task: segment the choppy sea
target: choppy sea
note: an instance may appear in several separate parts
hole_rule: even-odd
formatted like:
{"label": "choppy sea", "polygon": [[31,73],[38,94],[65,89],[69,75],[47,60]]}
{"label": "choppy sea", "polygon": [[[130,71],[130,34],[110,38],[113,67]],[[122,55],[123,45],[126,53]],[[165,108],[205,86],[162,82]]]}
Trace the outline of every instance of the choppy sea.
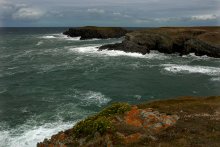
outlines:
{"label": "choppy sea", "polygon": [[106,44],[120,42],[124,39],[107,39],[103,40],[97,39],[87,40],[81,41],[79,37],[74,38],[70,38],[61,34],[68,28],[0,28],[0,147],[35,147],[36,143],[58,132],[72,127],[78,121],[88,116],[97,112],[110,103],[121,101],[135,104],[150,100],[170,98],[180,96],[203,96],[220,95],[220,59],[213,58],[205,56],[198,57],[193,54],[181,57],[176,54],[168,55],[160,53],[155,51],[145,55],[137,53],[126,53],[122,51],[106,50],[98,51],[97,47]]}

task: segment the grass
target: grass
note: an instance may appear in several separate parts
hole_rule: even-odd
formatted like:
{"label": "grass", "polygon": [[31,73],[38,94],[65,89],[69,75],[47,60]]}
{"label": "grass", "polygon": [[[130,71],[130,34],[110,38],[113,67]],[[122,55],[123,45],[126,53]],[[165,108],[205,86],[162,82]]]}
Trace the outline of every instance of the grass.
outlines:
{"label": "grass", "polygon": [[[188,146],[203,147],[220,147],[220,118],[220,96],[202,97],[192,97],[182,97],[177,99],[159,100],[143,103],[136,106],[141,109],[151,108],[160,112],[160,113],[173,114],[177,114],[179,117],[179,119],[175,125],[164,130],[160,132],[150,132],[141,128],[130,126],[125,123],[125,121],[116,121],[123,117],[127,111],[131,110],[131,106],[126,103],[115,103],[104,109],[99,113],[84,120],[77,123],[74,127],[70,129],[53,136],[49,141],[47,140],[43,142],[46,146],[51,143],[55,145],[65,144],[67,146],[107,146],[108,141],[112,142],[112,146],[117,146],[140,147],[138,146],[153,147],[159,146],[162,147]],[[128,144],[125,144],[123,134],[125,137],[135,133],[139,133],[144,135],[137,142],[133,142]],[[40,144],[37,146],[41,147]]]}
{"label": "grass", "polygon": [[108,132],[112,132],[114,130],[114,126],[111,122],[111,117],[114,117],[112,116],[123,114],[131,109],[131,106],[127,103],[115,103],[110,106],[106,108],[102,111],[96,115],[88,118],[76,124],[73,129],[74,131],[75,138],[86,137],[84,136],[92,135],[92,136],[97,132],[101,134],[102,135]]}

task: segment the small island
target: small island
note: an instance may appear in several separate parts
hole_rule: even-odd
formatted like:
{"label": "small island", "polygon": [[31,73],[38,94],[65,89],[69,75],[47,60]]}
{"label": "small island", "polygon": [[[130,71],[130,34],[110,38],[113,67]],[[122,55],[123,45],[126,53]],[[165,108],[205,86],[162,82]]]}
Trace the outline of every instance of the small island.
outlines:
{"label": "small island", "polygon": [[80,40],[93,39],[102,39],[115,38],[119,38],[123,36],[125,36],[126,32],[127,33],[129,32],[125,29],[118,27],[99,27],[91,26],[87,26],[85,27],[75,28],[71,28],[63,33],[63,34],[68,36],[71,37],[81,37]]}

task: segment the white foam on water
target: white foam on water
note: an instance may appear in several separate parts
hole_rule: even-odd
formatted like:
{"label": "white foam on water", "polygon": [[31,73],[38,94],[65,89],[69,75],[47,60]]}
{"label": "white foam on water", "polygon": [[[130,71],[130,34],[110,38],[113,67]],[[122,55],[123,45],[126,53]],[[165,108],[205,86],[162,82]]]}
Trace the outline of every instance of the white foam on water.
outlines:
{"label": "white foam on water", "polygon": [[43,44],[43,41],[39,41],[36,45],[37,46],[39,46]]}
{"label": "white foam on water", "polygon": [[215,76],[220,76],[220,68],[218,67],[202,66],[195,66],[185,65],[169,64],[163,64],[164,70],[169,71],[167,72],[178,73],[196,73],[208,75]]}
{"label": "white foam on water", "polygon": [[42,38],[46,39],[57,38],[54,36],[49,35],[41,37]]}
{"label": "white foam on water", "polygon": [[67,40],[79,41],[81,37],[66,37],[66,41]]}
{"label": "white foam on water", "polygon": [[68,37],[68,36],[61,33],[57,34],[51,34],[42,36],[39,38],[48,39],[55,39],[68,40],[79,41],[81,37],[80,36],[78,37]]}
{"label": "white foam on water", "polygon": [[[49,138],[53,135],[61,131],[71,128],[76,122],[75,123],[65,122],[59,121],[61,122],[51,123],[47,123],[41,126],[36,126],[24,125],[18,128],[10,130],[0,131],[0,147],[36,147],[36,145],[38,142],[42,142],[45,138]],[[18,132],[23,132],[21,133]]]}
{"label": "white foam on water", "polygon": [[78,47],[70,48],[70,51],[72,51],[80,53],[88,54],[92,55],[109,56],[128,56],[138,58],[155,59],[163,60],[166,59],[170,58],[169,56],[162,53],[156,52],[157,51],[152,51],[151,53],[143,55],[143,54],[138,53],[126,52],[118,50],[101,50],[101,51],[97,48],[101,46],[100,45],[98,46],[88,46]]}
{"label": "white foam on water", "polygon": [[106,104],[112,100],[109,98],[108,98],[100,92],[89,91],[84,94],[82,96],[81,101],[82,99],[81,105],[86,106],[95,105],[100,107],[101,106]]}
{"label": "white foam on water", "polygon": [[220,77],[215,77],[211,78],[211,81],[219,81],[220,83]]}
{"label": "white foam on water", "polygon": [[206,56],[208,55],[198,56],[194,54],[196,53],[191,53],[187,55],[183,55],[182,57],[184,58],[188,58],[198,60],[206,60],[215,59],[217,58]]}
{"label": "white foam on water", "polygon": [[[0,94],[6,92],[7,90],[8,89],[4,89],[0,91]],[[0,77],[1,77],[1,76],[0,75]]]}

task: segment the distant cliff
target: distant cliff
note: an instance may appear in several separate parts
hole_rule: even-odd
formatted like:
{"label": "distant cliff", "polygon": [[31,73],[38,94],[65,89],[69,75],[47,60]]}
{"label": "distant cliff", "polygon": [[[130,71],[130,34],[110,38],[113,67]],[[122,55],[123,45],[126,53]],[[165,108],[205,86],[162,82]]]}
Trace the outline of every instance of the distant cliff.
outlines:
{"label": "distant cliff", "polygon": [[116,103],[104,109],[99,113],[84,120],[77,123],[74,127],[70,129],[52,136],[51,139],[46,139],[42,142],[37,144],[37,147],[74,147],[78,146],[83,147],[98,147],[129,146],[133,147],[144,146],[149,147],[162,146],[160,147],[187,146],[220,146],[220,104],[220,96],[211,97],[183,97],[176,99],[163,100],[143,103],[135,106],[130,105],[126,103]]}
{"label": "distant cliff", "polygon": [[126,34],[125,40],[121,43],[105,45],[100,47],[100,50],[106,49],[111,50],[121,50],[127,52],[136,52],[144,54],[148,53],[152,50],[156,50],[160,52],[169,54],[174,53],[178,53],[181,55],[186,55],[190,53],[194,53],[199,56],[206,55],[212,57],[220,58],[220,27],[163,27],[161,28],[152,29],[144,30],[139,30],[131,32]]}
{"label": "distant cliff", "polygon": [[125,35],[128,31],[122,28],[118,27],[103,27],[87,26],[88,27],[75,28],[71,28],[63,33],[63,34],[68,36],[71,37],[82,37],[79,39],[83,40],[96,38],[101,39],[115,38],[119,38]]}

